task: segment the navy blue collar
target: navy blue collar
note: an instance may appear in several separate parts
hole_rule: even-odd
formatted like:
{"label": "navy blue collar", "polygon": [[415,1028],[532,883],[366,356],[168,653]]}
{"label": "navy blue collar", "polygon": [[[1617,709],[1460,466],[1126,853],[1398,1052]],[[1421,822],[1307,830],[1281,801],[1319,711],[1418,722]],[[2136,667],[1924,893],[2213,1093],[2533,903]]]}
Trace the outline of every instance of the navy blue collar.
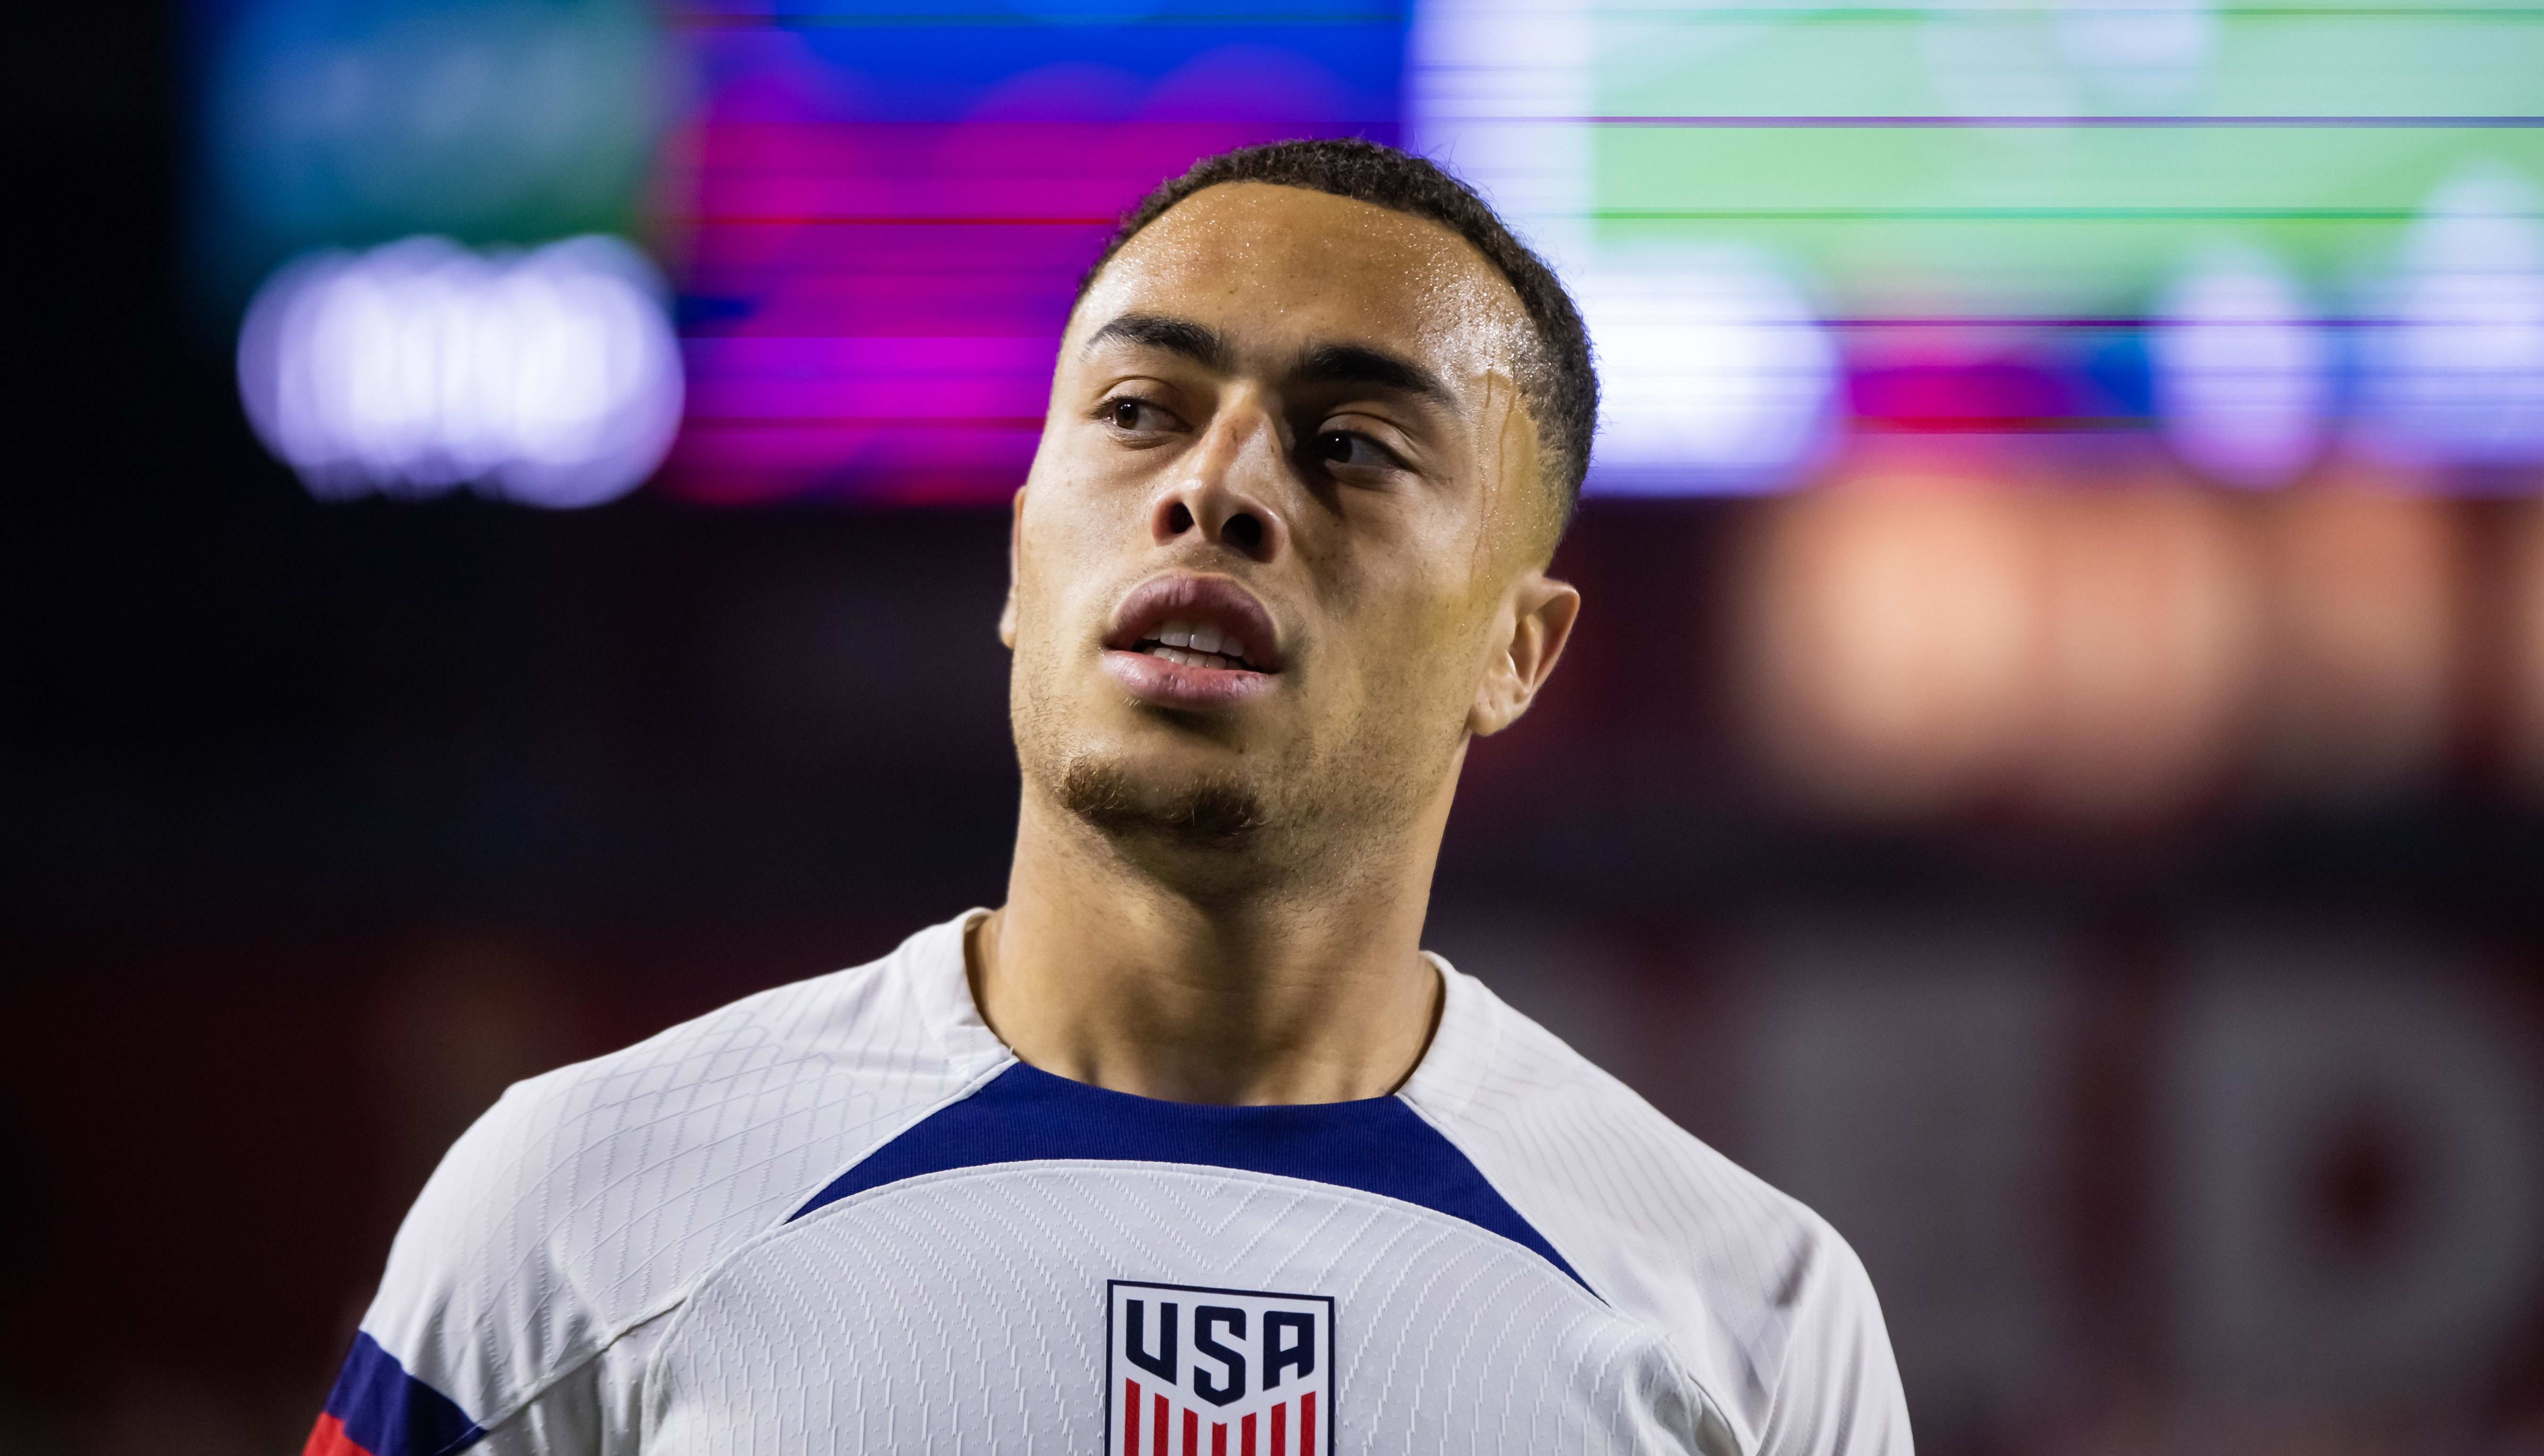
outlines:
{"label": "navy blue collar", "polygon": [[1168,1102],[1106,1090],[1047,1073],[1018,1061],[972,1095],[929,1115],[837,1177],[792,1215],[794,1219],[855,1194],[931,1173],[1000,1164],[1062,1160],[1143,1161],[1228,1168],[1348,1188],[1411,1203],[1471,1223],[1532,1250],[1587,1288],[1569,1263],[1511,1206],[1458,1148],[1397,1096],[1327,1104],[1238,1107]]}

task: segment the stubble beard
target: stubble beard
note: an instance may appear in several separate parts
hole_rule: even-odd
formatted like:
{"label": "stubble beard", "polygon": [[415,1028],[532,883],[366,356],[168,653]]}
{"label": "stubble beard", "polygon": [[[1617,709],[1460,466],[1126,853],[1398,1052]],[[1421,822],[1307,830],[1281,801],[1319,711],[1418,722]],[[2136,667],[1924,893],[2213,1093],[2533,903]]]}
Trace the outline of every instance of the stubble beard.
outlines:
{"label": "stubble beard", "polygon": [[1147,876],[1201,899],[1322,898],[1372,875],[1387,878],[1430,795],[1427,777],[1363,736],[1330,761],[1296,762],[1320,755],[1283,755],[1267,760],[1249,759],[1243,772],[1162,774],[1143,755],[1081,745],[1026,767],[1030,787],[1101,840],[1111,854]]}
{"label": "stubble beard", "polygon": [[1085,738],[1057,683],[1041,679],[1021,656],[1011,680],[1011,727],[1027,793],[1056,807],[1146,873],[1204,896],[1288,891],[1315,893],[1373,868],[1423,814],[1444,776],[1453,770],[1457,742],[1434,743],[1413,722],[1363,718],[1319,750],[1306,743],[1243,758],[1241,769],[1164,771],[1142,753]]}
{"label": "stubble beard", "polygon": [[1052,717],[1020,712],[1014,727],[1027,790],[1092,832],[1111,852],[1150,875],[1207,897],[1312,887],[1350,874],[1348,866],[1390,839],[1385,825],[1405,816],[1403,785],[1355,754],[1344,764],[1297,762],[1298,754],[1247,759],[1241,771],[1166,772],[1143,754],[1064,737]]}
{"label": "stubble beard", "polygon": [[1163,787],[1118,759],[1080,751],[1066,758],[1056,772],[1046,776],[1046,791],[1061,807],[1103,835],[1116,840],[1150,837],[1187,848],[1241,851],[1259,841],[1276,818],[1257,786],[1232,776],[1208,776]]}

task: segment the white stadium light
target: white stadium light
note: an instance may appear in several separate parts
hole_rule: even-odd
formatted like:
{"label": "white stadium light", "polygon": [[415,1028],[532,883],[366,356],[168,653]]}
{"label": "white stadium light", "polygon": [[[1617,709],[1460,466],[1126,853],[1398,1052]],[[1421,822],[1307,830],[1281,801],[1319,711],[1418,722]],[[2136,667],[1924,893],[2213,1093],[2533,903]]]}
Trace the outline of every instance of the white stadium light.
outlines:
{"label": "white stadium light", "polygon": [[1742,494],[1782,488],[1820,451],[1835,424],[1839,358],[1835,345],[1797,288],[1763,258],[1731,248],[1670,249],[1633,262],[1609,258],[1575,282],[1600,364],[1603,421],[1594,452],[1590,491],[1610,495]]}
{"label": "white stadium light", "polygon": [[2537,191],[2516,174],[2485,168],[2462,175],[2441,188],[2406,239],[2399,273],[2387,294],[2382,317],[2363,341],[2371,421],[2377,442],[2401,456],[2461,465],[2505,465],[2544,460],[2544,227],[2539,227]]}
{"label": "white stadium light", "polygon": [[2334,350],[2326,330],[2313,318],[2296,284],[2265,256],[2240,251],[2213,257],[2179,279],[2165,301],[2149,341],[2158,412],[2167,437],[2187,463],[2227,485],[2266,489],[2284,484],[2312,463],[2322,443],[2333,395]]}
{"label": "white stadium light", "polygon": [[260,437],[322,498],[375,493],[418,497],[469,484],[504,498],[549,507],[581,507],[613,498],[640,485],[663,459],[677,428],[682,395],[681,365],[659,278],[637,251],[614,239],[589,235],[522,253],[477,254],[441,238],[414,238],[364,252],[315,254],[283,268],[261,288],[242,329],[237,360],[243,401]]}

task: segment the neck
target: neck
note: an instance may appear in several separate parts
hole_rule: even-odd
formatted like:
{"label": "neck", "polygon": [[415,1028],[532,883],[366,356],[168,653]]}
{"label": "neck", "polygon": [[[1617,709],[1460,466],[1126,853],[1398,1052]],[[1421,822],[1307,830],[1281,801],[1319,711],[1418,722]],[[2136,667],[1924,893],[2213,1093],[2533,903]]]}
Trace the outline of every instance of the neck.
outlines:
{"label": "neck", "polygon": [[1046,1071],[1110,1090],[1186,1103],[1255,1105],[1338,1102],[1387,1095],[1406,1079],[1426,1048],[1444,988],[1418,947],[1453,776],[1435,804],[1411,823],[1322,873],[1246,878],[1218,863],[1190,878],[1210,889],[1182,888],[1154,856],[1134,854],[1027,788],[1006,904],[976,927],[967,946],[975,998],[987,1023],[1023,1060]]}

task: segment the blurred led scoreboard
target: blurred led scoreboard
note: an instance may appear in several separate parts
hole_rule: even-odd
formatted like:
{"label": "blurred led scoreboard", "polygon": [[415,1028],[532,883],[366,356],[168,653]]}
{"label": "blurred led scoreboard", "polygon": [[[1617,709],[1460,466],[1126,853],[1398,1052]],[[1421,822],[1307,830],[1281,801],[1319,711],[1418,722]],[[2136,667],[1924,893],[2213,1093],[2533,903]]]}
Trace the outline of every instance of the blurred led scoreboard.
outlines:
{"label": "blurred led scoreboard", "polygon": [[[1113,221],[1152,185],[1214,150],[1287,136],[1365,135],[1429,152],[1481,187],[1567,275],[1589,314],[1609,397],[1591,487],[1619,494],[1751,494],[1805,483],[1862,440],[2161,444],[2173,463],[2220,486],[2273,488],[2342,460],[2437,488],[2529,490],[2544,446],[2544,10],[2506,5],[2238,5],[2170,0],[1970,5],[1571,5],[1531,0],[1422,0],[1408,9],[1020,0],[638,7],[621,0],[252,0],[203,12],[210,65],[200,253],[214,274],[299,266],[336,292],[270,308],[241,384],[269,438],[323,492],[452,490],[478,469],[500,494],[569,476],[522,453],[675,402],[660,489],[695,501],[1003,499],[1029,462],[1070,296]],[[541,294],[529,315],[471,278],[517,278],[530,250],[594,230],[633,238],[661,264],[681,377],[668,391],[606,351],[626,331]],[[626,451],[545,502],[576,504],[636,483]],[[353,255],[421,233],[481,250]],[[579,415],[507,406],[524,388]],[[612,309],[644,290],[622,268]]]}

